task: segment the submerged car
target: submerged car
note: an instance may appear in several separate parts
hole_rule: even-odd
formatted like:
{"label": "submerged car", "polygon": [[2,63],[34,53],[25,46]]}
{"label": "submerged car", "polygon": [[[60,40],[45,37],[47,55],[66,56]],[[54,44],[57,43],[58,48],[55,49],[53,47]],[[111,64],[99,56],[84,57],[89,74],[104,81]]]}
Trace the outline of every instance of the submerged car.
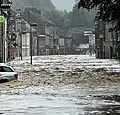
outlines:
{"label": "submerged car", "polygon": [[13,80],[17,80],[18,78],[18,74],[12,66],[2,63],[0,63],[0,82],[7,82]]}

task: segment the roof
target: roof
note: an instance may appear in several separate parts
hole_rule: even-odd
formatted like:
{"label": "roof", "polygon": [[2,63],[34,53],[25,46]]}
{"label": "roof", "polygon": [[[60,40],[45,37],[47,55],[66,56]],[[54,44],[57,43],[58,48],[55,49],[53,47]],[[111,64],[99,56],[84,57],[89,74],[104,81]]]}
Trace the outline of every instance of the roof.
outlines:
{"label": "roof", "polygon": [[37,13],[31,11],[32,14],[38,18],[40,18],[46,22],[46,23],[51,24],[55,24],[43,15],[41,15]]}

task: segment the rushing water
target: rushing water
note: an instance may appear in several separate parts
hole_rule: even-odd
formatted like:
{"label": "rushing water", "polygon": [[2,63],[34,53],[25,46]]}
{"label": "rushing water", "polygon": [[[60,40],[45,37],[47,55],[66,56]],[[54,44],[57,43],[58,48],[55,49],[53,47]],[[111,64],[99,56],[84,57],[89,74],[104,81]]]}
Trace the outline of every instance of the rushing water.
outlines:
{"label": "rushing water", "polygon": [[[120,74],[114,74],[118,76],[114,76],[110,79],[107,73],[104,77],[104,72],[98,72],[102,70],[102,69],[99,70],[100,67],[109,71],[120,71],[120,64],[113,60],[99,60],[92,57],[86,56],[82,56],[76,55],[78,56],[42,56],[33,58],[33,66],[29,65],[28,59],[20,60],[15,61],[11,62],[15,68],[22,72],[21,77],[22,80],[19,82],[13,82],[2,84],[0,84],[0,114],[3,115],[120,115],[120,87],[119,83],[111,85],[106,80],[110,81],[119,80],[119,75]],[[100,80],[103,80],[105,84],[104,86],[100,85],[99,87],[96,87],[96,81],[99,85]],[[95,72],[91,71],[95,69]]]}
{"label": "rushing water", "polygon": [[7,115],[119,115],[120,113],[120,97],[117,95],[112,95],[111,92],[107,91],[107,89],[102,89],[102,88],[97,91],[86,89],[82,88],[84,87],[79,88],[74,86],[68,87],[55,88],[51,87],[42,87],[32,86],[30,87],[19,87],[2,91],[1,90],[0,101],[0,114]]}

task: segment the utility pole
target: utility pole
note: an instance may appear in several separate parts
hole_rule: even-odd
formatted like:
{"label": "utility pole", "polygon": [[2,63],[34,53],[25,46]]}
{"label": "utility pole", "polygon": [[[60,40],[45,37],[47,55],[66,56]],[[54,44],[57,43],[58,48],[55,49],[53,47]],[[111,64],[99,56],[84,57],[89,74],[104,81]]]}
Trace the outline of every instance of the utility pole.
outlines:
{"label": "utility pole", "polygon": [[32,23],[31,25],[30,23],[30,51],[31,63],[32,66],[32,59],[33,51],[32,53],[33,47],[32,49],[33,42],[32,29],[33,25],[34,27],[38,25],[36,23]]}
{"label": "utility pole", "polygon": [[22,20],[20,23],[20,44],[21,56],[21,61],[22,59]]}
{"label": "utility pole", "polygon": [[22,28],[23,30],[22,26],[23,28],[22,24],[23,26],[21,14],[21,9],[17,9],[16,11],[17,13],[17,17],[19,25],[19,31],[20,43],[20,57],[22,61]]}
{"label": "utility pole", "polygon": [[29,9],[28,16],[28,21],[30,25],[30,60],[31,66],[32,64],[32,33],[31,32],[32,32],[31,28],[30,15],[31,11]]}

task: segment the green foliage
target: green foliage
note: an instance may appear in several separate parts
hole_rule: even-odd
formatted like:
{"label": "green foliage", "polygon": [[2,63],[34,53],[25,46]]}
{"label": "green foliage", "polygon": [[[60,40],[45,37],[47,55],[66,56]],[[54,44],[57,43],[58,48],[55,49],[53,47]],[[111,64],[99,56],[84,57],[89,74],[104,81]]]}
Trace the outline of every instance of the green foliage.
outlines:
{"label": "green foliage", "polygon": [[[94,16],[90,18],[90,12],[89,14],[86,10],[82,9],[78,10],[78,9],[76,4],[73,8],[74,9],[70,12],[69,17],[71,22],[70,23],[71,27],[72,27],[76,26],[75,27],[79,26],[92,25],[93,25],[93,18]],[[91,20],[91,21],[90,22],[90,20]]]}
{"label": "green foliage", "polygon": [[78,9],[78,7],[76,3],[72,10],[69,14],[70,22],[71,20],[70,25],[72,27],[81,27],[85,26],[89,27],[87,26],[94,27],[94,18],[96,14],[96,13],[95,9],[94,9],[89,12],[85,9],[81,8],[82,9]]}
{"label": "green foliage", "polygon": [[50,10],[52,11],[45,11],[45,13],[48,19],[52,21],[57,27],[63,30],[67,30],[69,27],[70,23],[69,14],[66,10],[64,11],[54,10]]}
{"label": "green foliage", "polygon": [[79,25],[84,25],[86,24],[91,25],[89,24],[95,25],[93,24],[93,20],[95,13],[93,11],[89,13],[85,10],[82,9],[78,10],[77,5],[74,6],[72,11],[71,12],[63,11],[56,10],[54,6],[51,1],[52,0],[12,0],[13,4],[12,5],[13,10],[16,11],[14,10],[18,9],[18,5],[19,3],[19,8],[24,10],[26,7],[27,6],[34,6],[38,8],[38,10],[43,10],[45,13],[48,19],[50,20],[57,25],[57,27],[63,30],[67,30],[66,31],[71,27]]}
{"label": "green foliage", "polygon": [[113,28],[116,30],[120,30],[120,12],[119,14],[120,8],[120,0],[77,0],[78,2],[78,8],[84,8],[88,10],[90,10],[94,8],[96,8],[97,11],[98,9],[97,17],[98,15],[98,18],[104,21],[111,22],[109,21],[114,22],[116,22],[117,23],[115,27]]}
{"label": "green foliage", "polygon": [[45,11],[45,13],[48,19],[50,20],[57,25],[57,27],[63,30],[67,30],[66,31],[70,28],[68,27],[74,27],[81,26],[90,25],[94,26],[94,19],[96,12],[95,14],[95,10],[92,10],[92,11],[88,13],[87,10],[81,9],[79,11],[77,5],[75,5],[72,10],[73,11],[67,12],[66,10],[62,11],[56,10],[57,9],[53,10]]}

